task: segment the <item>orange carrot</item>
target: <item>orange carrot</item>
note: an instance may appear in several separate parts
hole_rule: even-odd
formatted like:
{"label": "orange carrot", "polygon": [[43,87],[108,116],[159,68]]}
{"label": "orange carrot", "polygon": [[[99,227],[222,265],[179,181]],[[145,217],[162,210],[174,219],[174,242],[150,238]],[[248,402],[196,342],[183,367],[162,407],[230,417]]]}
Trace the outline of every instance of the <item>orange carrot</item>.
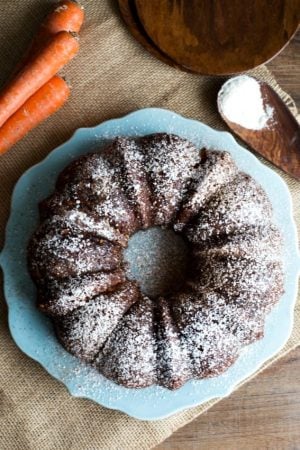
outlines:
{"label": "orange carrot", "polygon": [[70,92],[66,82],[62,78],[55,76],[43,86],[22,105],[5,123],[0,129],[0,155],[8,150],[17,142],[21,139],[31,130],[44,120],[55,112],[67,101]]}
{"label": "orange carrot", "polygon": [[50,40],[41,50],[31,62],[30,60],[21,71],[5,86],[0,94],[0,127],[4,124],[7,119],[24,104],[26,100],[30,97],[48,81],[67,63],[75,56],[79,49],[79,43],[77,37],[72,33],[62,31],[53,36]]}
{"label": "orange carrot", "polygon": [[54,5],[54,10],[49,13],[46,17],[44,21],[41,25],[40,32],[47,31],[48,36],[62,31],[79,32],[83,22],[84,18],[84,11],[82,6],[75,1],[69,0],[63,0]]}
{"label": "orange carrot", "polygon": [[63,31],[74,32],[78,33],[80,31],[84,18],[84,11],[82,6],[74,0],[62,0],[55,4],[54,7],[45,18],[37,32],[34,38],[19,64],[17,66],[13,73],[14,76],[28,61],[33,59],[33,58],[42,47],[49,39],[53,35]]}

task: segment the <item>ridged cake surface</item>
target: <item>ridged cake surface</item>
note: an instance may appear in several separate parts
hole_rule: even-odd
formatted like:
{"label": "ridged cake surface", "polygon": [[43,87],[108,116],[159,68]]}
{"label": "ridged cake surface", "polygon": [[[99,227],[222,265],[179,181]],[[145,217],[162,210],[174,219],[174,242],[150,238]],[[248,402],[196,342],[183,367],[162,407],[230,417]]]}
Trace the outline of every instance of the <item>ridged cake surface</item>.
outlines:
{"label": "ridged cake surface", "polygon": [[[182,386],[187,380],[217,376],[232,365],[246,346],[263,337],[265,318],[283,294],[282,242],[281,235],[274,222],[271,204],[261,186],[252,178],[239,170],[229,153],[216,150],[198,149],[190,142],[175,135],[155,134],[139,138],[119,137],[98,152],[82,156],[68,166],[58,177],[55,192],[40,204],[41,224],[30,241],[28,251],[29,268],[38,290],[38,307],[53,319],[58,339],[69,352],[95,366],[103,375],[121,385],[137,388],[156,384],[172,389]],[[189,256],[185,281],[178,291],[150,298],[142,291],[138,282],[128,279],[123,252],[131,236],[138,232],[155,226],[172,230],[182,236],[188,248]]]}

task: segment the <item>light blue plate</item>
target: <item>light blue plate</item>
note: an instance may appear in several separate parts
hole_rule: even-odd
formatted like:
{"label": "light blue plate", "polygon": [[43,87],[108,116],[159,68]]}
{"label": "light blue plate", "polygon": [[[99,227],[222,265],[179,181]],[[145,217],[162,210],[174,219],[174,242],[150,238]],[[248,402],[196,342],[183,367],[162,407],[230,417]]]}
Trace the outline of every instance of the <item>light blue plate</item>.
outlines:
{"label": "light blue plate", "polygon": [[[292,216],[292,208],[290,195],[286,185],[278,175],[262,164],[249,152],[240,146],[229,133],[216,131],[199,122],[184,118],[170,111],[155,108],[141,110],[119,119],[111,120],[93,128],[78,129],[71,139],[48,155],[46,159],[26,172],[17,183],[13,194],[10,218],[7,225],[5,246],[1,256],[1,263],[4,273],[5,294],[9,308],[9,322],[11,333],[16,343],[23,352],[40,363],[52,376],[64,383],[72,395],[88,398],[106,407],[120,410],[138,419],[150,420],[161,419],[187,408],[195,406],[213,398],[227,396],[237,384],[257,370],[264,362],[273,356],[283,347],[290,335],[293,323],[293,313],[297,289],[297,279],[300,267],[300,262],[297,246],[296,228]],[[50,194],[53,190],[57,174],[72,160],[82,154],[95,150],[105,142],[118,135],[138,136],[157,132],[175,133],[190,140],[198,147],[205,146],[229,151],[232,155],[240,168],[248,173],[262,185],[272,202],[274,209],[275,219],[283,233],[285,246],[284,254],[285,274],[285,293],[278,305],[268,317],[265,328],[265,336],[262,340],[251,345],[228,371],[216,378],[189,382],[177,391],[171,391],[157,386],[141,389],[129,389],[116,385],[66,352],[57,341],[50,321],[35,308],[36,289],[27,272],[26,263],[26,248],[28,240],[38,222],[38,202]]]}

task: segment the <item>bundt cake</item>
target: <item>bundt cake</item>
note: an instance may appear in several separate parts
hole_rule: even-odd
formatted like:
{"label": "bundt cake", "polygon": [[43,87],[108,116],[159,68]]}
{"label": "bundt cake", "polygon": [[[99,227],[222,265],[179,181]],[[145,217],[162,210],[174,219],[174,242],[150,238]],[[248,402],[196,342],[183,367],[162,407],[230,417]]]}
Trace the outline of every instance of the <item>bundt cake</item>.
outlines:
{"label": "bundt cake", "polygon": [[[174,135],[160,133],[138,138],[118,137],[100,152],[85,155],[72,162],[58,177],[55,192],[40,204],[41,224],[31,239],[28,248],[28,262],[30,273],[37,286],[39,309],[52,317],[58,339],[69,352],[93,365],[106,377],[121,385],[138,388],[156,384],[172,389],[180,387],[188,380],[219,375],[234,363],[244,347],[263,336],[265,317],[283,294],[282,240],[280,233],[273,221],[271,204],[263,190],[255,180],[239,170],[228,152],[214,150],[198,149],[187,140]],[[182,237],[188,250],[186,273],[183,282],[168,293],[161,295],[147,295],[136,280],[129,276],[124,254],[130,238],[138,232],[153,227],[171,230]]]}

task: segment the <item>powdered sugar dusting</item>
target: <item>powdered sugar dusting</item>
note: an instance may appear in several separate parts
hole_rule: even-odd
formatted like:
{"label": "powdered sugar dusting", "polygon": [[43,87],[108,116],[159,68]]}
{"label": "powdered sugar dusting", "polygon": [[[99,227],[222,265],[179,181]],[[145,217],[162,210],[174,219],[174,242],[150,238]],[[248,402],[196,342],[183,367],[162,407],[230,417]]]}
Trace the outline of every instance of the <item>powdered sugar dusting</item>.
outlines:
{"label": "powdered sugar dusting", "polygon": [[201,153],[201,163],[193,175],[188,191],[183,201],[176,220],[175,229],[181,231],[187,222],[188,223],[209,200],[212,195],[217,193],[226,183],[231,182],[233,178],[237,173],[237,167],[228,153],[224,152],[210,151],[203,150]]}
{"label": "powdered sugar dusting", "polygon": [[218,104],[223,115],[230,121],[240,125],[248,129],[259,130],[268,126],[268,123],[273,116],[273,109],[269,104],[264,104],[259,81],[254,78],[247,75],[241,75],[230,79],[223,85],[218,95]]}
{"label": "powdered sugar dusting", "polygon": [[94,297],[100,293],[108,291],[113,289],[113,287],[125,281],[125,274],[123,270],[119,269],[108,273],[102,272],[84,275],[80,277],[71,277],[60,280],[54,278],[47,280],[45,285],[43,284],[39,287],[43,289],[43,295],[41,295],[39,307],[46,312],[55,316],[64,315],[83,305]]}
{"label": "powdered sugar dusting", "polygon": [[144,155],[140,145],[137,144],[135,140],[122,137],[117,137],[112,145],[108,147],[104,153],[114,166],[120,167],[119,179],[132,207],[136,212],[143,228],[148,228],[152,222],[152,213],[151,192],[148,184],[146,172]]}
{"label": "powdered sugar dusting", "polygon": [[[105,376],[126,387],[142,387],[156,383],[174,390],[191,378],[200,378],[218,375],[232,365],[245,346],[262,337],[265,317],[282,295],[283,277],[281,255],[281,236],[272,220],[272,208],[263,190],[250,176],[239,172],[229,153],[196,149],[191,143],[175,135],[158,134],[135,139],[119,137],[102,151],[79,158],[63,171],[58,179],[55,193],[41,204],[42,223],[32,239],[29,248],[29,267],[39,289],[39,307],[55,319],[58,337],[69,352],[94,365]],[[161,295],[145,296],[137,284],[128,280],[121,246],[126,247],[130,237],[140,230],[158,225],[179,232],[185,240],[189,252],[187,276],[178,292],[174,289]],[[165,265],[171,270],[173,264],[166,259]],[[141,259],[146,247],[139,246]]]}
{"label": "powdered sugar dusting", "polygon": [[129,307],[138,299],[138,290],[134,283],[125,283],[122,287],[109,294],[100,294],[91,301],[68,314],[57,320],[56,326],[59,337],[69,351],[88,361],[93,361],[95,357],[99,352],[99,348],[103,345],[106,339],[112,332]]}
{"label": "powdered sugar dusting", "polygon": [[198,167],[201,158],[200,151],[187,141],[173,135],[161,134],[143,138],[141,145],[144,150],[146,171],[153,194],[152,205],[154,209],[154,225],[168,225],[178,211],[183,197],[187,191],[193,177]]}
{"label": "powdered sugar dusting", "polygon": [[110,336],[100,353],[95,363],[99,367],[103,374],[129,387],[144,387],[152,384],[156,382],[156,358],[154,328],[153,303],[148,297],[142,297],[141,300],[132,307],[124,318],[117,330]]}
{"label": "powdered sugar dusting", "polygon": [[64,218],[54,216],[53,218],[45,221],[32,241],[30,247],[30,251],[32,256],[30,267],[31,271],[37,276],[48,276],[60,278],[79,275],[102,270],[106,271],[115,269],[120,265],[121,251],[121,247],[92,234],[88,234],[74,223]]}
{"label": "powdered sugar dusting", "polygon": [[192,242],[204,241],[213,235],[217,235],[221,234],[225,235],[239,230],[243,227],[254,226],[259,223],[263,223],[269,220],[272,214],[272,210],[271,205],[264,192],[251,177],[243,173],[238,173],[234,180],[221,188],[210,200],[205,207],[198,212],[198,216],[194,223],[188,225],[184,232],[188,239]]}

